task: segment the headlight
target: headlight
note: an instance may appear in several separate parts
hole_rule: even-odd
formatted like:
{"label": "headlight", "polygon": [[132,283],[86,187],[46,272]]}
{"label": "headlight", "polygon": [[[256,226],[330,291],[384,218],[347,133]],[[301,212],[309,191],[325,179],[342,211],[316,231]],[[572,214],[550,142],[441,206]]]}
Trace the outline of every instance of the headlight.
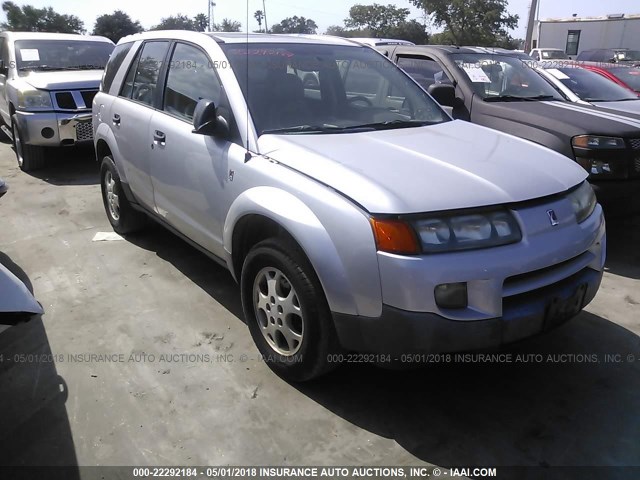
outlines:
{"label": "headlight", "polygon": [[597,200],[593,189],[589,183],[585,181],[579,187],[568,194],[568,198],[572,205],[578,223],[580,223],[587,219],[593,212],[597,204]]}
{"label": "headlight", "polygon": [[436,252],[465,250],[498,246],[517,242],[521,240],[521,232],[515,219],[511,213],[506,210],[474,213],[460,215],[444,215],[422,220],[414,221],[413,225],[419,237],[423,252],[431,253]]}
{"label": "headlight", "polygon": [[51,98],[49,92],[35,89],[18,91],[18,108],[26,110],[33,109],[39,109],[52,108]]}
{"label": "headlight", "polygon": [[622,149],[626,148],[624,139],[616,137],[611,137],[587,135],[580,136],[577,136],[572,139],[572,143],[573,147],[589,149]]}

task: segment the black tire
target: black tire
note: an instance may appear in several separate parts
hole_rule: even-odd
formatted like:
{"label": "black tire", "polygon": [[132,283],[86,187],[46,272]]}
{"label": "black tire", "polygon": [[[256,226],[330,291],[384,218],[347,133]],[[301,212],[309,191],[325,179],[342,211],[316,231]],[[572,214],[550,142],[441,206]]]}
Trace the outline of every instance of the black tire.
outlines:
{"label": "black tire", "polygon": [[147,218],[145,214],[138,211],[133,208],[125,195],[117,169],[111,156],[105,156],[102,161],[100,172],[101,187],[103,202],[108,219],[114,231],[121,235],[137,231],[145,227],[147,223]]}
{"label": "black tire", "polygon": [[43,168],[46,163],[44,147],[24,144],[22,134],[18,125],[17,117],[14,113],[12,117],[12,123],[13,145],[19,167],[25,172],[34,171]]}
{"label": "black tire", "polygon": [[[286,380],[299,382],[313,379],[328,372],[337,366],[336,356],[331,356],[340,350],[329,308],[321,286],[309,262],[300,249],[290,241],[274,238],[258,243],[248,254],[243,265],[241,277],[241,289],[244,314],[254,341],[268,366],[277,374]],[[269,340],[267,331],[269,320],[272,324],[272,329],[283,331],[291,321],[276,314],[277,321],[264,317],[265,310],[256,306],[259,291],[254,291],[265,270],[278,270],[283,274],[297,297],[301,316],[295,319],[301,326],[302,338],[297,347],[297,352],[290,348],[288,354],[274,348],[269,342],[277,343],[273,337]]]}

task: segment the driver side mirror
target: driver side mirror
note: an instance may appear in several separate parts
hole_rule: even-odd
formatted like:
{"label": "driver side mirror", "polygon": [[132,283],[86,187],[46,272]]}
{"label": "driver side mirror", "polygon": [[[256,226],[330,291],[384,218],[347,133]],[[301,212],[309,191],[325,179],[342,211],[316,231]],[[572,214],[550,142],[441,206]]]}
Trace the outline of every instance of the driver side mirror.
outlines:
{"label": "driver side mirror", "polygon": [[193,133],[203,135],[221,137],[225,137],[229,134],[230,130],[228,122],[223,116],[218,115],[217,108],[212,100],[202,99],[198,101],[195,109],[193,119],[193,124],[194,128]]}
{"label": "driver side mirror", "polygon": [[454,107],[456,103],[455,86],[448,84],[433,84],[428,87],[427,91],[439,104],[443,106]]}

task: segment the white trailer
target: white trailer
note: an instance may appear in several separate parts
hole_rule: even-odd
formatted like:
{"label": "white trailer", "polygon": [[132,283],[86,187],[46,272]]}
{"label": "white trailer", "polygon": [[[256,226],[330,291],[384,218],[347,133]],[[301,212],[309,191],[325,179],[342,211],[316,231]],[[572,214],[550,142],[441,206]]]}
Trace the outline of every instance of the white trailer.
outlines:
{"label": "white trailer", "polygon": [[640,14],[611,14],[603,17],[595,17],[555,19],[549,19],[536,21],[536,26],[533,32],[532,48],[558,48],[564,50],[569,56],[574,57],[583,50],[606,48],[627,48],[640,51]]}

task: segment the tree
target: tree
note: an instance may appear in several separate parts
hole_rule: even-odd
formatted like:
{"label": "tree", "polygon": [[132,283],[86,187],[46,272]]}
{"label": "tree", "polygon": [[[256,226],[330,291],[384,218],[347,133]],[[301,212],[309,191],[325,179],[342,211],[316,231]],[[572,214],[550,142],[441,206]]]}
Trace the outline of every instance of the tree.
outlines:
{"label": "tree", "polygon": [[0,27],[4,30],[40,32],[67,33],[85,33],[84,23],[77,17],[73,15],[61,14],[54,11],[51,7],[38,9],[30,5],[25,5],[21,7],[10,1],[6,1],[2,3],[2,9],[5,13],[7,17],[7,21],[0,24]]}
{"label": "tree", "polygon": [[204,32],[209,30],[209,20],[208,15],[207,15],[203,13],[200,13],[195,16],[193,20],[195,28],[198,31]]}
{"label": "tree", "polygon": [[271,31],[273,33],[287,33],[310,34],[316,34],[318,26],[313,20],[302,17],[295,16],[286,18],[278,24],[272,26]]}
{"label": "tree", "polygon": [[460,45],[495,46],[512,40],[508,32],[516,27],[519,19],[518,15],[511,15],[506,11],[508,0],[408,0],[415,6],[422,9],[430,16],[433,24],[439,27],[444,27],[442,34],[437,37],[440,42],[448,41],[453,44]]}
{"label": "tree", "polygon": [[389,37],[388,33],[391,28],[396,27],[407,20],[410,10],[406,8],[400,8],[390,4],[386,6],[375,3],[371,5],[364,5],[358,4],[351,7],[349,11],[349,17],[344,22],[346,27],[354,28],[367,29],[376,37]]}
{"label": "tree", "polygon": [[242,25],[240,22],[225,18],[224,18],[220,24],[214,25],[214,31],[223,32],[241,32]]}
{"label": "tree", "polygon": [[254,17],[257,21],[259,25],[259,31],[262,31],[262,23],[265,17],[265,16],[262,10],[258,10],[254,13]]}
{"label": "tree", "polygon": [[129,35],[142,32],[143,29],[138,21],[133,21],[128,14],[120,10],[116,10],[113,14],[106,14],[99,16],[96,20],[93,32],[93,35],[98,35],[107,37],[115,43],[117,43],[120,38]]}
{"label": "tree", "polygon": [[151,30],[184,30],[197,31],[199,26],[194,20],[185,15],[177,14],[178,15],[162,18],[159,24],[151,28]]}
{"label": "tree", "polygon": [[356,4],[349,10],[349,18],[344,20],[345,27],[333,26],[327,29],[327,34],[345,37],[381,37],[406,40],[419,44],[427,43],[428,35],[424,26],[415,20],[409,20],[410,10],[406,8],[399,8],[391,4],[385,6],[377,4],[369,5]]}

